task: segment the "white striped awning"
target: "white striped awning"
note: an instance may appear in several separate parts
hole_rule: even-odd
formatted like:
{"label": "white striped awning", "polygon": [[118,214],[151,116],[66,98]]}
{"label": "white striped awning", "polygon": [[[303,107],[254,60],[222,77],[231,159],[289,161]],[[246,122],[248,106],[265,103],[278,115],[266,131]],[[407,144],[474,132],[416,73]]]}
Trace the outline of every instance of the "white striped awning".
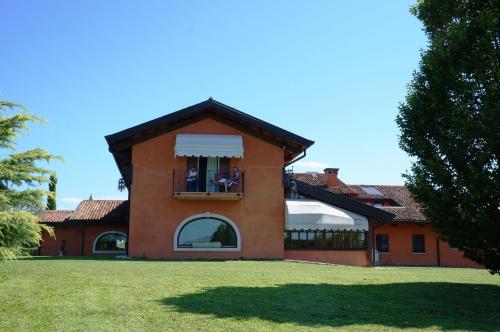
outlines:
{"label": "white striped awning", "polygon": [[216,157],[243,158],[243,143],[242,136],[236,135],[208,135],[186,134],[177,134],[176,138],[175,153],[176,156],[181,156],[192,157],[190,156]]}
{"label": "white striped awning", "polygon": [[368,221],[366,217],[316,200],[302,199],[293,200],[288,198],[286,201],[285,230],[292,230],[341,230],[368,231]]}

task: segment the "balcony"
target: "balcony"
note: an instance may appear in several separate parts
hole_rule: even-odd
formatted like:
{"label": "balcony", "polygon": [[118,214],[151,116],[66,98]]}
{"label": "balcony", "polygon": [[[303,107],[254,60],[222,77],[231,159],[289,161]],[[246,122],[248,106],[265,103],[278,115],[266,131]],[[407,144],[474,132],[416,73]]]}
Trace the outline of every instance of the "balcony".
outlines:
{"label": "balcony", "polygon": [[233,177],[226,173],[214,170],[202,170],[195,176],[189,176],[189,171],[185,169],[173,169],[173,194],[176,199],[181,200],[239,200],[243,198],[245,186],[245,174],[242,170],[237,177]]}

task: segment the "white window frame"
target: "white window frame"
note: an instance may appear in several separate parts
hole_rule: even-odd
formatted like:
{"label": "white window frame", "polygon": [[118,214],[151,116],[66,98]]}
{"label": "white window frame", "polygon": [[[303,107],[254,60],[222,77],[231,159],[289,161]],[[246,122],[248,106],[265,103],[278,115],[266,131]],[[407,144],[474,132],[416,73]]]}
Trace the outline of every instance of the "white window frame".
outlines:
{"label": "white window frame", "polygon": [[128,235],[122,232],[118,231],[111,230],[113,231],[107,231],[100,234],[96,237],[93,243],[93,253],[98,254],[104,254],[108,253],[113,254],[119,254],[126,253],[126,249],[122,250],[96,250],[96,245],[98,240],[103,236],[107,234],[114,233],[116,233],[125,236],[125,237],[127,240],[127,245],[128,243]]}
{"label": "white window frame", "polygon": [[[180,252],[236,252],[241,251],[241,238],[239,230],[235,223],[227,217],[220,215],[207,212],[204,213],[193,215],[185,219],[178,225],[174,234],[173,243],[173,250]],[[188,248],[178,247],[178,237],[180,232],[184,225],[196,219],[200,219],[202,218],[212,218],[219,219],[231,225],[233,229],[236,234],[237,239],[237,243],[236,248]]]}

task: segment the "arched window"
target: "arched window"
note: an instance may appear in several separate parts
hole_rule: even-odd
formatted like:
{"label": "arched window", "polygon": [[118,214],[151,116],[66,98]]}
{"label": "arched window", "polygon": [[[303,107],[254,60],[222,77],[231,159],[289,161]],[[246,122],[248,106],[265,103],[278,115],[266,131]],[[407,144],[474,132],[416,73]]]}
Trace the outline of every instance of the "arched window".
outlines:
{"label": "arched window", "polygon": [[182,222],[177,228],[174,239],[174,250],[179,251],[240,251],[240,239],[239,232],[235,224],[230,220],[222,216],[207,213],[190,217]]}
{"label": "arched window", "polygon": [[101,234],[95,239],[93,249],[93,253],[125,253],[127,244],[127,237],[125,233],[114,231],[106,232]]}

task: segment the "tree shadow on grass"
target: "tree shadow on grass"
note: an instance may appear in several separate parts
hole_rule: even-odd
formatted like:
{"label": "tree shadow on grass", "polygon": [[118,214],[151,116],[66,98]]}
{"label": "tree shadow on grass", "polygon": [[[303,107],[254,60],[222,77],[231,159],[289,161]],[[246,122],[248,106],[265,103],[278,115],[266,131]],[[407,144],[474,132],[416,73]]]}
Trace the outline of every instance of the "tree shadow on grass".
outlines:
{"label": "tree shadow on grass", "polygon": [[292,323],[310,327],[338,327],[357,324],[374,324],[387,327],[410,328],[424,328],[434,326],[445,330],[458,329],[492,331],[500,329],[500,287],[492,285],[448,283],[444,282],[401,283],[358,285],[310,284],[286,284],[273,287],[218,287],[205,289],[198,293],[193,293],[163,299],[162,303],[179,312],[187,312],[206,315],[213,315],[220,318],[232,317],[238,319],[255,318],[280,323]]}

